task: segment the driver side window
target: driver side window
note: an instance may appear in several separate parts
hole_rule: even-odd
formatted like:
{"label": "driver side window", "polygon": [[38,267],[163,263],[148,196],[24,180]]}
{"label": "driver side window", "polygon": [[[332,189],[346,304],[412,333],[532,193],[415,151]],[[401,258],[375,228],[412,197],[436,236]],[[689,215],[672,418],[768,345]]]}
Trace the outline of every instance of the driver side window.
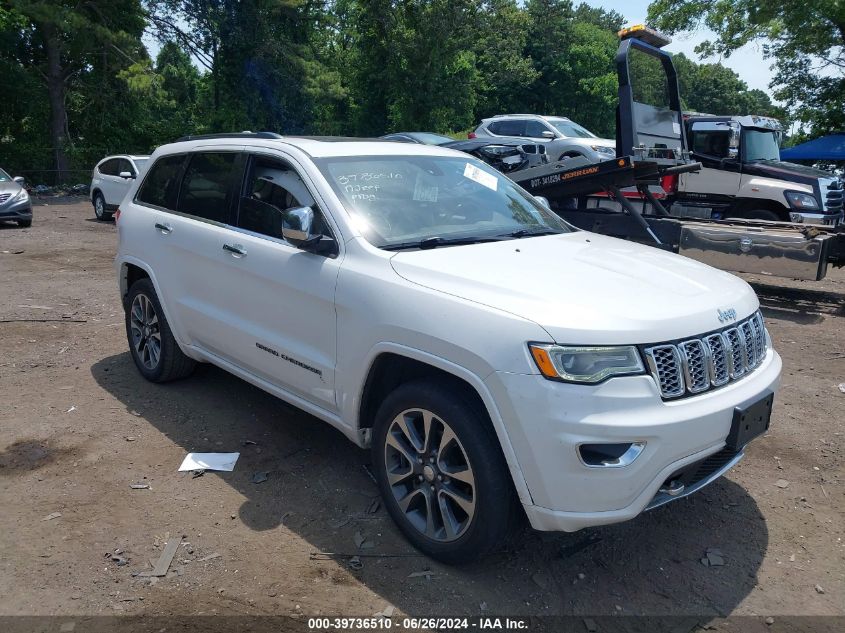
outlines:
{"label": "driver side window", "polygon": [[525,131],[524,134],[526,137],[539,138],[544,138],[544,132],[552,132],[548,127],[539,121],[526,121]]}
{"label": "driver side window", "polygon": [[287,210],[301,206],[313,207],[315,214],[313,232],[330,235],[314,200],[304,182],[290,164],[280,160],[261,157],[254,157],[239,207],[238,226],[252,232],[283,240],[282,229],[283,219]]}
{"label": "driver side window", "polygon": [[729,131],[724,132],[720,131],[700,131],[694,133],[693,148],[694,153],[716,158],[727,158],[729,153],[730,135]]}

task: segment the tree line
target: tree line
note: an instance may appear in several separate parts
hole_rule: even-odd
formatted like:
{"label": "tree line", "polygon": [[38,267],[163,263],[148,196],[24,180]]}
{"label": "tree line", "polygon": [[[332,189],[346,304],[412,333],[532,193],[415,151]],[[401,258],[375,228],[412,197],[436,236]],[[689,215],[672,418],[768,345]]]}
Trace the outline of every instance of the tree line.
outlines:
{"label": "tree line", "polygon": [[[0,102],[0,165],[16,171],[53,170],[56,181],[85,181],[71,170],[86,170],[107,153],[143,153],[186,134],[246,130],[271,130],[289,134],[376,136],[398,129],[459,133],[472,129],[484,117],[508,111],[566,115],[601,136],[614,137],[617,82],[614,62],[623,15],[566,0],[197,0],[0,0],[0,75],[7,90]],[[808,119],[812,111],[777,107],[763,90],[751,90],[734,72],[718,63],[699,63],[679,54],[675,56],[685,108],[699,112],[769,115],[784,119],[797,114]],[[654,18],[665,23],[666,8],[685,0],[660,0]],[[666,24],[679,30],[690,22]]]}

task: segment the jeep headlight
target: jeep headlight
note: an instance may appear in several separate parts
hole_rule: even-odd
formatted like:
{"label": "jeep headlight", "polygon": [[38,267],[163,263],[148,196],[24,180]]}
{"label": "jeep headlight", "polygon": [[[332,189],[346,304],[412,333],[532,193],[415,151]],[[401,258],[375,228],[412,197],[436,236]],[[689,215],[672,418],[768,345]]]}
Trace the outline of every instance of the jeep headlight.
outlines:
{"label": "jeep headlight", "polygon": [[594,384],[615,376],[642,374],[645,370],[637,348],[633,346],[563,346],[531,343],[529,347],[533,358],[543,376],[549,379],[570,382]]}
{"label": "jeep headlight", "polygon": [[818,202],[814,196],[806,193],[789,191],[784,193],[791,207],[801,210],[818,210],[819,208]]}
{"label": "jeep headlight", "polygon": [[609,147],[605,146],[593,145],[590,148],[599,153],[604,154],[615,156],[616,152],[614,148]]}

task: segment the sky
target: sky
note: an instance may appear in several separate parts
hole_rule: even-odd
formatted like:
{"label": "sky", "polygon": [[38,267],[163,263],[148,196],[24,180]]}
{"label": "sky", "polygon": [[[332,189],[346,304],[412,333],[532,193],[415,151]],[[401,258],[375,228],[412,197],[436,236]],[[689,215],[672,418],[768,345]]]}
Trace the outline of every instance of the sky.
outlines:
{"label": "sky", "polygon": [[[720,62],[725,66],[734,70],[749,87],[762,90],[771,96],[771,91],[768,86],[774,74],[770,68],[771,62],[763,58],[761,44],[750,44],[740,49],[727,58],[708,58],[703,60],[694,53],[695,46],[711,37],[712,31],[702,29],[697,32],[689,34],[677,34],[672,37],[673,42],[665,48],[670,53],[683,53],[688,57],[696,61],[710,63]],[[626,17],[629,25],[645,23],[649,0],[629,0],[625,1],[601,0],[583,0],[587,4],[607,10],[614,10]]]}

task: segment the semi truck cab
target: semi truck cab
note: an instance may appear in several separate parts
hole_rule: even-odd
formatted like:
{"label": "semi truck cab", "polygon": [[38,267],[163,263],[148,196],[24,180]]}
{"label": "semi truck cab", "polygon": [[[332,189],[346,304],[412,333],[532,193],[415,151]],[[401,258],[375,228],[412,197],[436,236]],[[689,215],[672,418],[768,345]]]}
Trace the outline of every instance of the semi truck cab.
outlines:
{"label": "semi truck cab", "polygon": [[725,219],[732,218],[798,222],[836,226],[843,222],[843,182],[828,172],[780,160],[780,146],[783,135],[781,124],[775,119],[759,116],[730,116],[688,115],[684,117],[690,151],[693,159],[702,163],[701,171],[682,174],[667,184],[674,189],[670,214],[686,217]]}

